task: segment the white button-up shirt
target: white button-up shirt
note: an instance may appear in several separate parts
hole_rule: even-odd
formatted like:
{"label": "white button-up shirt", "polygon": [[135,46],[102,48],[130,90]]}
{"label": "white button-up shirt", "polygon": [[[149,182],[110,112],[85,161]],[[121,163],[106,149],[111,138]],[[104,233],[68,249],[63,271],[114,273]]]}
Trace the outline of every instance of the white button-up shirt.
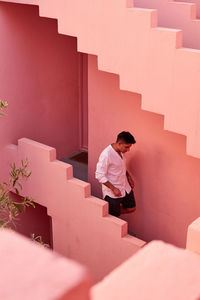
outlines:
{"label": "white button-up shirt", "polygon": [[131,188],[128,182],[126,174],[126,160],[124,156],[120,157],[120,155],[116,152],[112,146],[112,145],[107,146],[100,155],[96,170],[95,176],[96,178],[102,185],[103,199],[107,195],[113,198],[117,198],[111,190],[102,183],[106,183],[108,181],[114,186],[120,190],[122,196],[120,197],[124,197],[126,193],[130,193],[131,189]]}

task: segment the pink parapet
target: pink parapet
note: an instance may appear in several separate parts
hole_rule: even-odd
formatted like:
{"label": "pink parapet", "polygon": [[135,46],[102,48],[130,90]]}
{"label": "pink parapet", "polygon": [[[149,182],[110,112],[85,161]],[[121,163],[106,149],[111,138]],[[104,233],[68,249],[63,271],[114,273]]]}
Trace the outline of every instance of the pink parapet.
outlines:
{"label": "pink parapet", "polygon": [[0,241],[1,269],[2,275],[0,281],[1,288],[0,291],[0,299],[15,300],[19,299],[24,300],[89,300],[89,296],[90,280],[86,269],[78,264],[55,253],[11,231],[5,230],[0,230]]}
{"label": "pink parapet", "polygon": [[200,274],[200,257],[191,253],[186,250],[180,249],[168,244],[158,241],[154,241],[141,250],[122,265],[117,268],[102,281],[92,288],[92,300],[120,300],[124,299],[145,300],[200,300],[200,286],[199,282]]}

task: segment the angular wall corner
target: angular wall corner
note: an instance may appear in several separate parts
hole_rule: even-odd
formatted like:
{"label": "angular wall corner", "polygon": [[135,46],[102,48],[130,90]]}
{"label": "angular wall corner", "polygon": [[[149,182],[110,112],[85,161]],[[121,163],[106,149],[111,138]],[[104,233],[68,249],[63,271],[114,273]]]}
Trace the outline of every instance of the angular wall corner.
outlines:
{"label": "angular wall corner", "polygon": [[194,221],[194,222],[189,225],[187,235],[187,241],[186,248],[191,251],[195,253],[200,255],[200,216],[199,218]]}

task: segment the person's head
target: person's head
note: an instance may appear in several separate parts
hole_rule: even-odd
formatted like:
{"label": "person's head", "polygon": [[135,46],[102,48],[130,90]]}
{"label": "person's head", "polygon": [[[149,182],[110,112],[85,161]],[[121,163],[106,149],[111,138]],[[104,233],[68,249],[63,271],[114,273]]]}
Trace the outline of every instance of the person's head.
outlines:
{"label": "person's head", "polygon": [[123,153],[125,153],[129,151],[132,145],[136,143],[135,139],[131,133],[124,131],[118,134],[116,142],[118,150]]}

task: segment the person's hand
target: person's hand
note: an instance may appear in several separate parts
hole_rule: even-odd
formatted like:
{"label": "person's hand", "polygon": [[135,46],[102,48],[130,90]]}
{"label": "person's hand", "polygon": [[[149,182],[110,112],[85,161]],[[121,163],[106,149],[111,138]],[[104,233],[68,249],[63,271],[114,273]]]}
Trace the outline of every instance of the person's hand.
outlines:
{"label": "person's hand", "polygon": [[117,197],[121,197],[121,191],[117,188],[114,187],[112,191],[113,191],[114,195]]}

